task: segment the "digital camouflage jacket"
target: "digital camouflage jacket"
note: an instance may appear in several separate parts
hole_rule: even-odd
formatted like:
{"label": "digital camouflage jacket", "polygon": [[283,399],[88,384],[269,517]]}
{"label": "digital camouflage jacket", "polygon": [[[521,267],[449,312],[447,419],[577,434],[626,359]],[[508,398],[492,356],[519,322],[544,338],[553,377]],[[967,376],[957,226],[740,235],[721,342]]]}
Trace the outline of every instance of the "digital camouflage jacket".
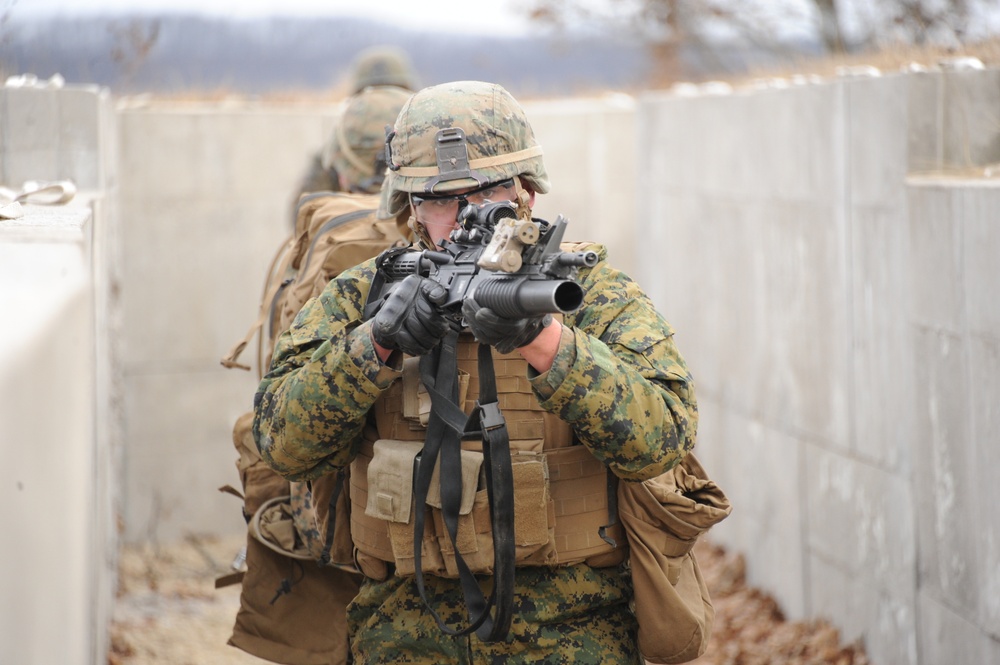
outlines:
{"label": "digital camouflage jacket", "polygon": [[[606,249],[593,244],[601,260],[592,268],[581,268],[578,278],[586,293],[582,308],[563,317],[564,333],[552,368],[528,377],[541,407],[571,424],[576,438],[616,475],[627,480],[644,480],[662,474],[694,447],[698,415],[692,379],[673,339],[673,331],[635,281],[606,263]],[[640,663],[635,641],[635,619],[627,608],[632,586],[624,568],[594,569],[582,564],[555,568],[518,568],[515,611],[511,634],[506,643],[482,644],[475,637],[456,639],[443,635],[424,608],[411,578],[391,577],[383,582],[367,581],[349,611],[355,662],[475,662],[622,663]],[[290,480],[309,480],[347,467],[358,452],[369,408],[401,373],[379,361],[370,338],[370,323],[362,322],[363,307],[374,272],[374,261],[369,261],[334,278],[319,297],[305,305],[290,328],[277,342],[272,364],[255,397],[254,435],[264,461]],[[429,577],[431,601],[443,618],[452,613],[454,625],[461,623],[462,597],[457,580]]]}

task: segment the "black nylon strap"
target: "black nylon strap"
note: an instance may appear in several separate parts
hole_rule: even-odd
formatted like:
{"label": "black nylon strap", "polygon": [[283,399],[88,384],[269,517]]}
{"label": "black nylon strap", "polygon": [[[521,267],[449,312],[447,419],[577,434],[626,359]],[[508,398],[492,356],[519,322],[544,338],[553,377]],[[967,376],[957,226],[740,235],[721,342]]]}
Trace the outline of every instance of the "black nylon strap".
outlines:
{"label": "black nylon strap", "polygon": [[512,618],[515,575],[514,504],[513,476],[508,431],[498,404],[495,376],[490,346],[480,344],[478,354],[480,389],[478,402],[468,427],[473,430],[477,425],[482,433],[484,458],[494,549],[494,581],[491,600],[495,608],[492,630],[485,636],[477,632],[478,636],[485,641],[495,641],[504,639],[509,631]]}
{"label": "black nylon strap", "polygon": [[[464,414],[458,406],[457,359],[457,333],[453,332],[447,335],[435,349],[420,359],[421,377],[431,397],[432,405],[424,448],[418,457],[414,480],[414,559],[416,583],[421,599],[444,633],[451,635],[467,635],[474,631],[479,638],[488,642],[504,639],[509,631],[513,605],[514,567],[513,510],[513,484],[507,431],[497,404],[495,378],[489,346],[479,346],[480,402],[463,427]],[[487,490],[493,529],[494,549],[494,585],[488,600],[458,549],[456,542],[462,490],[460,443],[463,434],[478,428],[482,429],[484,460],[486,464]],[[427,601],[422,568],[422,543],[425,526],[426,499],[435,463],[440,458],[441,513],[452,543],[469,621],[465,628],[455,629],[447,625]],[[489,616],[492,608],[496,608],[495,616]]]}

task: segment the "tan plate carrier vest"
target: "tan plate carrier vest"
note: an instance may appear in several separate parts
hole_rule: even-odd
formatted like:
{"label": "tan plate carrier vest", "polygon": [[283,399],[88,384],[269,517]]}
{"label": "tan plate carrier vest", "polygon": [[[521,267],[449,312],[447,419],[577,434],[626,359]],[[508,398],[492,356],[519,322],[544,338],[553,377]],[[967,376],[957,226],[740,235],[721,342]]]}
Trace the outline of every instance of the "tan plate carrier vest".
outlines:
{"label": "tan plate carrier vest", "polygon": [[[517,566],[560,566],[584,562],[597,567],[619,564],[627,553],[627,541],[616,516],[609,516],[609,471],[584,446],[574,442],[571,426],[540,408],[527,379],[527,363],[516,353],[502,355],[493,350],[499,404],[509,432],[514,484],[514,527]],[[390,573],[386,563],[394,563],[397,575],[414,574],[412,482],[415,457],[422,448],[431,400],[420,382],[417,358],[406,358],[402,376],[374,404],[375,427],[368,427],[360,453],[350,467],[350,524],[357,565],[369,577],[382,580]],[[492,573],[494,552],[483,466],[482,441],[462,441],[463,486],[457,541],[458,550],[473,573]],[[441,516],[439,483],[436,469],[424,510],[428,511],[422,543],[422,571],[445,577],[458,577],[454,548]],[[479,393],[476,342],[467,332],[460,337],[458,348],[460,401],[469,414]],[[601,538],[599,530],[607,525],[605,533],[615,546]]]}

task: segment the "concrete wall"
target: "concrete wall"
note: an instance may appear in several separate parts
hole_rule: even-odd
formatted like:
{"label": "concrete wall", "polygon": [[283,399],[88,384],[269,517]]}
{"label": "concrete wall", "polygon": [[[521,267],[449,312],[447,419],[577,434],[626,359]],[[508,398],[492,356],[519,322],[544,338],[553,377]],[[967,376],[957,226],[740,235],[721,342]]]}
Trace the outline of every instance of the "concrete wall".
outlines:
{"label": "concrete wall", "polygon": [[0,330],[0,445],[5,461],[0,467],[0,521],[4,526],[4,545],[0,554],[0,663],[106,663],[108,625],[114,593],[117,544],[116,511],[120,481],[116,475],[116,456],[121,450],[121,419],[117,373],[116,242],[114,227],[114,113],[107,92],[93,88],[0,87],[0,185],[18,190],[26,180],[72,179],[82,190],[70,204],[56,207],[24,205],[22,218],[0,220],[0,307],[5,321]]}
{"label": "concrete wall", "polygon": [[[123,240],[124,380],[127,412],[124,535],[127,540],[175,540],[187,533],[233,532],[244,527],[237,500],[215,490],[226,483],[238,484],[230,430],[237,416],[251,407],[258,374],[222,368],[218,360],[246,331],[256,314],[269,260],[291,230],[292,195],[310,150],[322,144],[326,129],[322,112],[200,105],[150,109],[125,106],[119,109],[122,175],[120,196]],[[256,356],[249,348],[243,360]]]}
{"label": "concrete wall", "polygon": [[639,102],[637,127],[651,145],[641,177],[637,237],[656,239],[636,246],[641,279],[678,331],[678,341],[698,380],[701,411],[700,455],[734,501],[734,515],[713,532],[713,538],[747,554],[750,581],[772,591],[791,618],[829,617],[848,639],[862,637],[875,663],[1000,662],[998,607],[1000,514],[996,510],[998,384],[996,374],[1000,336],[996,289],[1000,251],[1000,180],[985,177],[991,163],[1000,162],[1000,71],[936,71],[693,96],[650,94]]}

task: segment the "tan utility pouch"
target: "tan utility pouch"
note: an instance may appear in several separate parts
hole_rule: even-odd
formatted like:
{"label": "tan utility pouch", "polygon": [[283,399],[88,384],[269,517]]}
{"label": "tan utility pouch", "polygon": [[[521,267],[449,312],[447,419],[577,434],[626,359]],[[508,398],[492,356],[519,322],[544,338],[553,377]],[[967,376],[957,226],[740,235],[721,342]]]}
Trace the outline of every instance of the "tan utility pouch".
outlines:
{"label": "tan utility pouch", "polygon": [[[413,554],[414,529],[412,495],[413,461],[422,448],[422,443],[413,441],[379,440],[372,446],[370,458],[364,448],[356,459],[351,473],[352,530],[359,553],[359,565],[368,575],[367,557],[394,561],[399,576],[415,573]],[[425,573],[446,577],[457,577],[456,548],[473,573],[491,573],[493,569],[493,542],[487,492],[484,486],[482,452],[463,450],[461,454],[463,481],[456,542],[452,543],[441,513],[439,473],[435,468],[426,505],[422,507],[427,512],[422,543],[422,567]],[[543,454],[514,454],[512,467],[515,487],[514,525],[517,562],[528,565],[543,565],[556,563],[553,539],[554,508],[549,493],[547,465]],[[359,482],[362,472],[367,482]]]}
{"label": "tan utility pouch", "polygon": [[708,476],[693,454],[688,453],[677,466],[661,476],[642,482],[620,482],[618,489],[619,514],[627,532],[630,548],[629,560],[634,590],[634,610],[639,624],[638,637],[639,649],[646,661],[654,663],[685,663],[702,655],[708,646],[715,611],[692,549],[700,535],[730,514],[731,505],[724,493]]}
{"label": "tan utility pouch", "polygon": [[[375,442],[372,449],[372,455],[366,469],[367,487],[364,516],[384,525],[387,530],[390,555],[387,559],[395,562],[398,575],[412,574],[414,570],[414,546],[413,493],[412,486],[415,460],[423,447],[422,442],[383,439]],[[439,548],[432,528],[426,528],[422,541],[422,558],[426,568],[433,570],[443,566]],[[421,509],[430,510],[425,505]],[[360,549],[365,550],[362,543]]]}

